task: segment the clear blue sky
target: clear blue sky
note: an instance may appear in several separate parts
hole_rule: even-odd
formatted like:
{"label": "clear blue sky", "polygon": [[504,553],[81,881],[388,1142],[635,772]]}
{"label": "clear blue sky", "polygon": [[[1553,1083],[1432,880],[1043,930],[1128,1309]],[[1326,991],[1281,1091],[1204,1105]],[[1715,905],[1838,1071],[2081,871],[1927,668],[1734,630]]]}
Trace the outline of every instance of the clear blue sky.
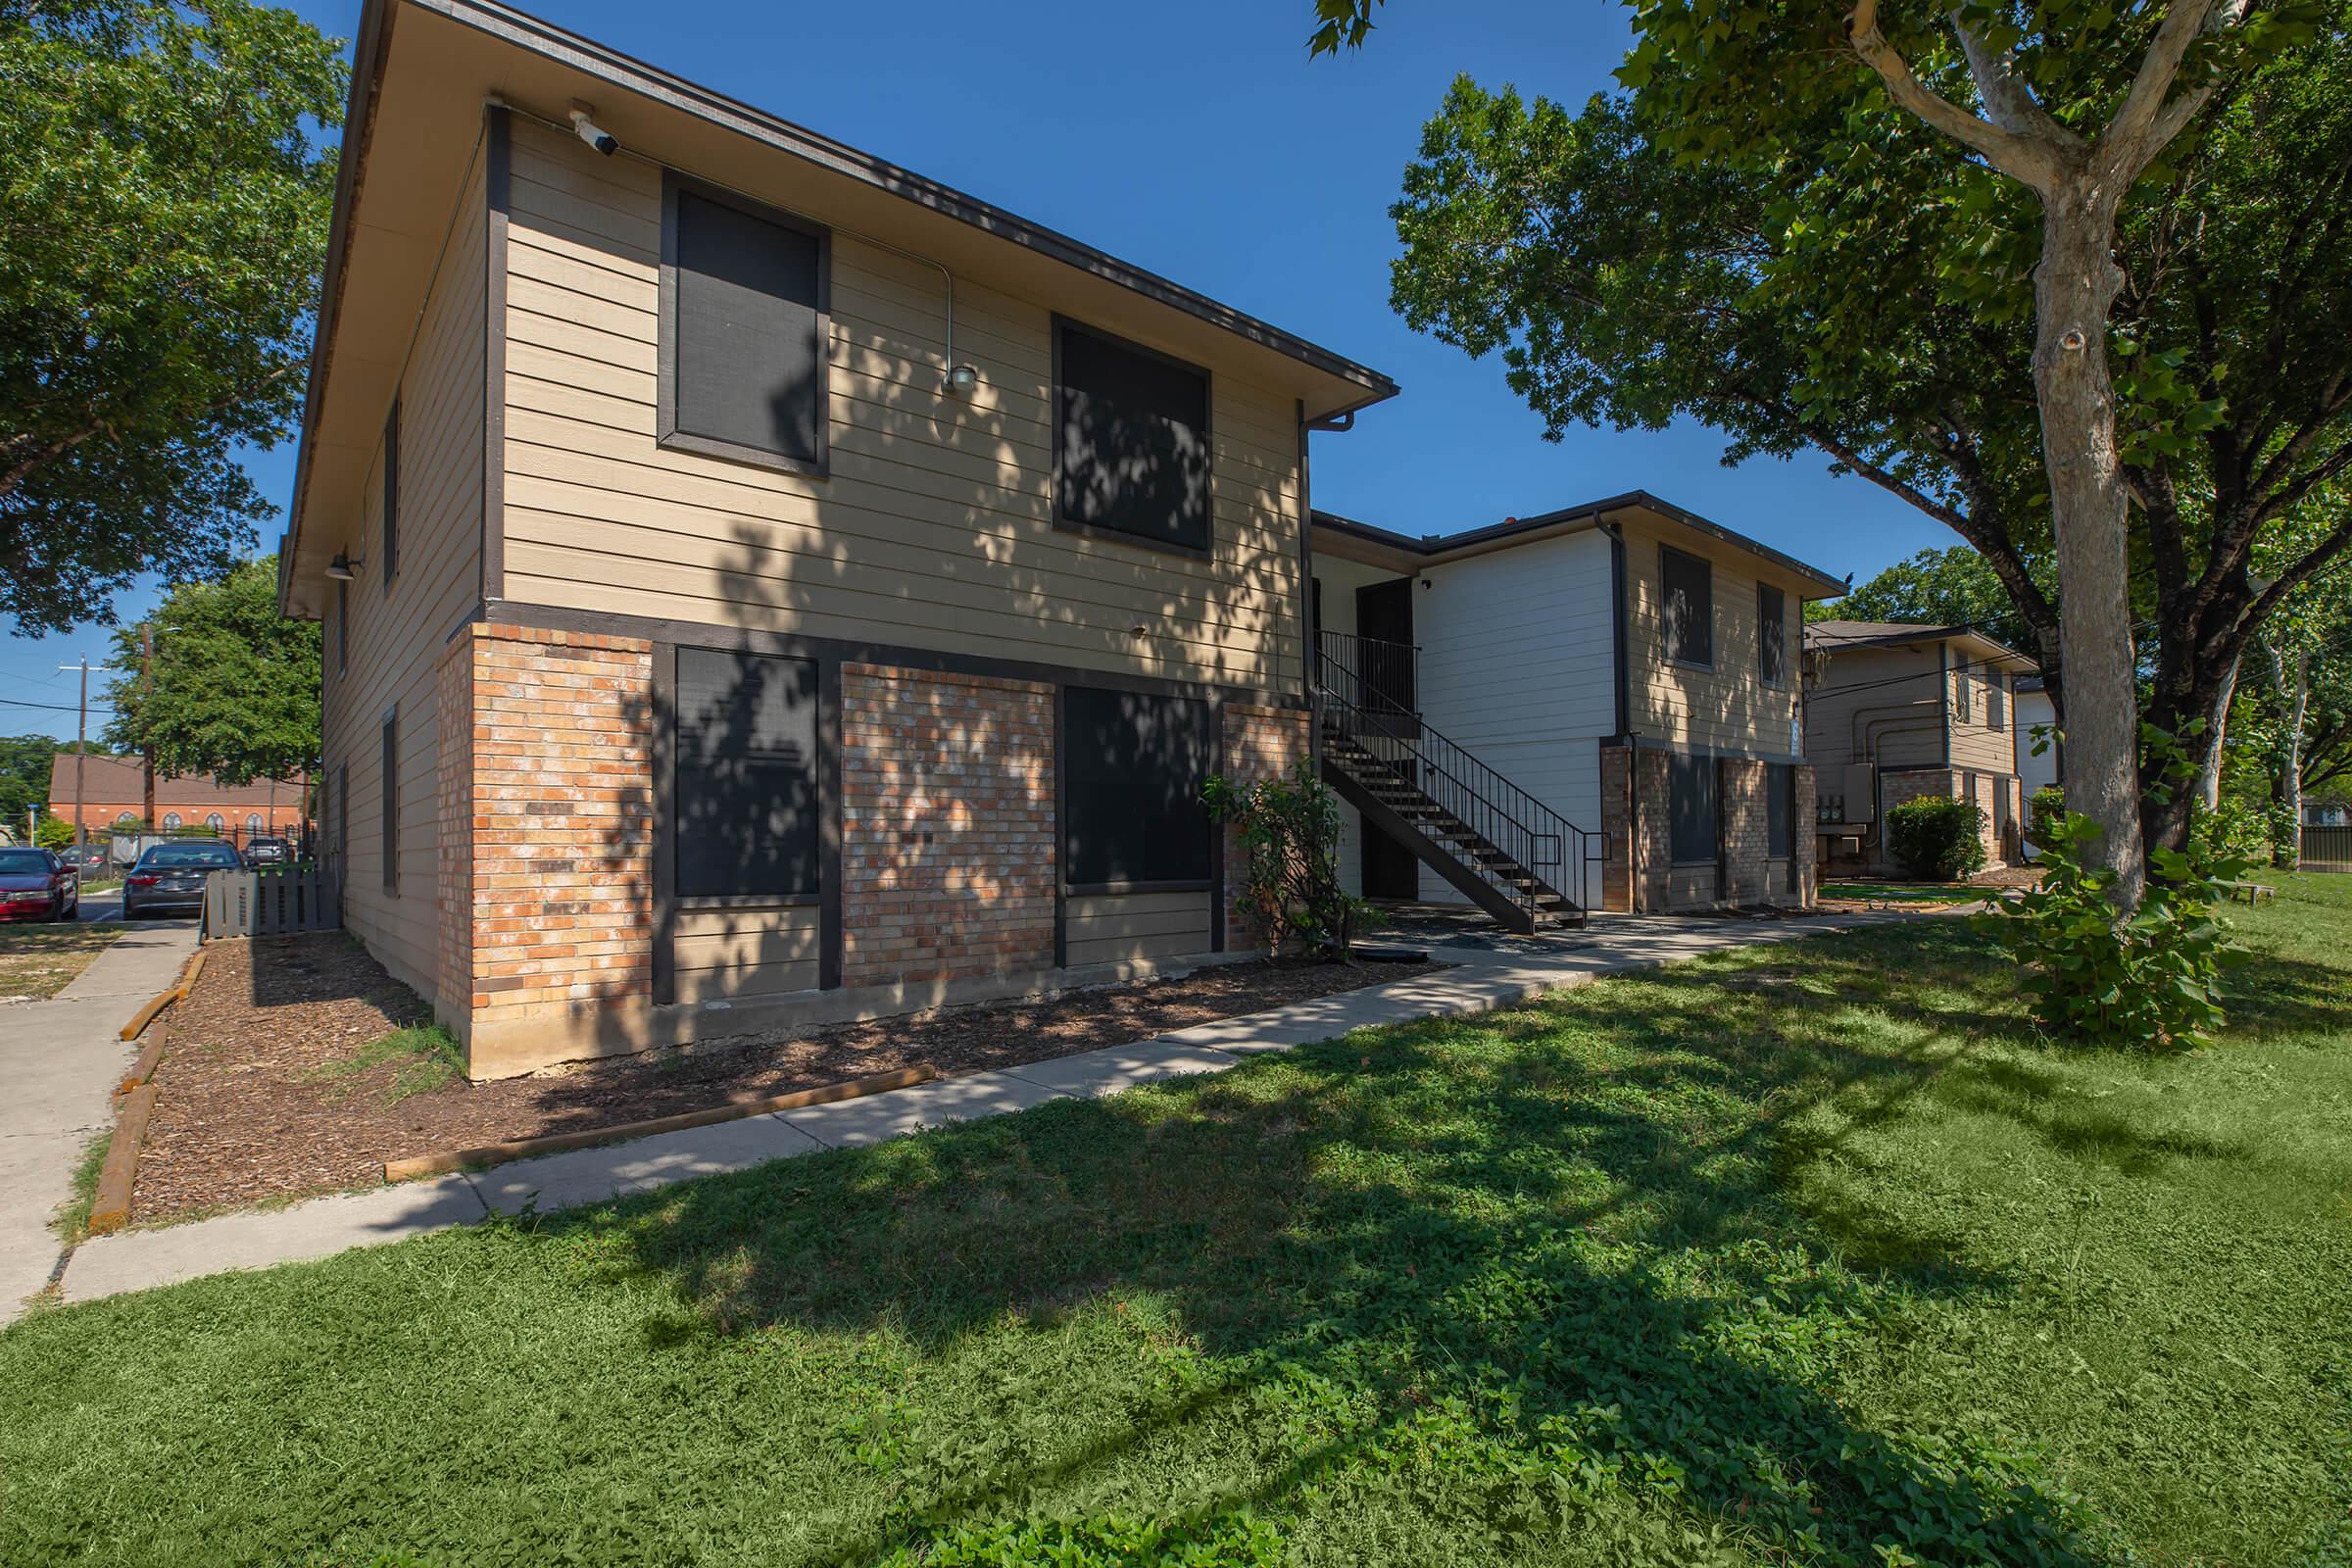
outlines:
{"label": "clear blue sky", "polygon": [[[1628,12],[1602,0],[1397,0],[1363,53],[1336,60],[1305,58],[1310,0],[1202,0],[1176,8],[1061,0],[995,5],[930,0],[822,7],[732,0],[520,0],[586,35],[1052,225],[1390,373],[1403,395],[1363,415],[1352,434],[1313,438],[1316,504],[1409,533],[1449,532],[1642,487],[1857,582],[1914,551],[1957,542],[1947,531],[1855,478],[1833,479],[1818,460],[1720,466],[1721,438],[1696,424],[1655,433],[1576,430],[1555,445],[1502,380],[1500,368],[1408,331],[1388,310],[1388,266],[1397,247],[1388,212],[1426,119],[1456,73],[1575,102],[1603,87],[1628,43]],[[107,649],[103,631],[32,641],[0,636],[0,699],[72,704],[74,679],[54,666]],[[73,712],[0,706],[0,732],[73,733]],[[296,0],[294,8],[336,37],[355,30],[358,0]],[[291,487],[292,450],[253,455],[257,482],[282,506]],[[153,604],[153,588],[117,606],[127,620]]]}

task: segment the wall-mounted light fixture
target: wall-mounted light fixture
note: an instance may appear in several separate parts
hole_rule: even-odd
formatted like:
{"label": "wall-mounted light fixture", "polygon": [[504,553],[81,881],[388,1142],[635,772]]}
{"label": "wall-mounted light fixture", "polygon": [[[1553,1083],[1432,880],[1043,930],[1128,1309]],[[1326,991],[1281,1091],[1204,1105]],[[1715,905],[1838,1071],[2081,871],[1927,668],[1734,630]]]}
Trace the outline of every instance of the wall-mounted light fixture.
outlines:
{"label": "wall-mounted light fixture", "polygon": [[958,396],[969,397],[976,391],[980,379],[977,368],[967,363],[954,365],[946,377],[946,385],[951,392]]}
{"label": "wall-mounted light fixture", "polygon": [[326,574],[331,580],[348,581],[355,579],[357,566],[364,564],[349,557],[346,553],[338,552],[326,565]]}

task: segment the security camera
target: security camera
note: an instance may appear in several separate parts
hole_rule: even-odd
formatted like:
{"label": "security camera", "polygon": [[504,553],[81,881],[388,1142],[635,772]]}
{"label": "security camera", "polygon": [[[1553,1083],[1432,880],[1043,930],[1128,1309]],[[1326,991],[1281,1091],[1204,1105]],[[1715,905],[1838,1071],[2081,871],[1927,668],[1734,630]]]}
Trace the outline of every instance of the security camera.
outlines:
{"label": "security camera", "polygon": [[569,120],[579,138],[603,155],[612,156],[617,151],[618,143],[614,137],[594,123],[589,107],[575,103],[569,110]]}

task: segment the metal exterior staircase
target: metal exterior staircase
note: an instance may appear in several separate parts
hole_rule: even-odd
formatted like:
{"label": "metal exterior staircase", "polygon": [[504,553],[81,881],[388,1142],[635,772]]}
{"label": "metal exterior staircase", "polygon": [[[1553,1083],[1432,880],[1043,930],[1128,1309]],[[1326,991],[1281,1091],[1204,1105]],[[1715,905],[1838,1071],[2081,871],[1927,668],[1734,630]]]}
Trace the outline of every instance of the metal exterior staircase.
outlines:
{"label": "metal exterior staircase", "polygon": [[1334,791],[1509,930],[1526,935],[1546,927],[1584,924],[1586,911],[1561,887],[1598,858],[1599,842],[1432,728],[1404,696],[1416,688],[1401,672],[1410,670],[1414,649],[1340,633],[1319,634],[1316,686],[1322,774]]}

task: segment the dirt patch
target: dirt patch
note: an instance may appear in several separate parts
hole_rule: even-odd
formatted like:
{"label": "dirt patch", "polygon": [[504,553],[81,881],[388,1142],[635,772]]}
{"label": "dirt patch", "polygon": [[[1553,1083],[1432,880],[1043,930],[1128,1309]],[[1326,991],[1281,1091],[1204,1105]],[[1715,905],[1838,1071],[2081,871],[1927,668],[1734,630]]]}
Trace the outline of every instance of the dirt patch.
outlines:
{"label": "dirt patch", "polygon": [[[173,1009],[172,1039],[158,1076],[161,1093],[134,1192],[133,1219],[144,1223],[284,1197],[373,1184],[384,1161],[452,1148],[590,1129],[706,1107],[738,1093],[772,1095],[926,1062],[949,1076],[1036,1061],[1384,982],[1418,971],[1419,965],[1384,963],[1346,967],[1271,960],[1219,966],[1183,977],[783,1035],[731,1037],[635,1056],[557,1067],[522,1078],[474,1085],[436,1071],[428,1007],[341,933],[216,944],[192,995]],[[383,1052],[377,1043],[405,1029],[407,1048]]]}

